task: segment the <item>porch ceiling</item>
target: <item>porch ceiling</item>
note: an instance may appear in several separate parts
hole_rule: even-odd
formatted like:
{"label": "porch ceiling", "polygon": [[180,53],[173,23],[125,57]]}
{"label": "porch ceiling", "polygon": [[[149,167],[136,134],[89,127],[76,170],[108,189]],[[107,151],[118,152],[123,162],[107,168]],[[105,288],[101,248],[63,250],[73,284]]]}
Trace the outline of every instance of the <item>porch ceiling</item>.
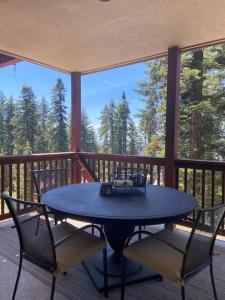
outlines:
{"label": "porch ceiling", "polygon": [[108,2],[103,2],[96,0],[38,0],[34,1],[20,0],[5,0],[0,2],[0,51],[69,72],[77,71],[83,73],[98,70],[164,54],[170,46],[178,46],[184,49],[194,46],[225,39],[225,0],[156,0],[112,0]]}

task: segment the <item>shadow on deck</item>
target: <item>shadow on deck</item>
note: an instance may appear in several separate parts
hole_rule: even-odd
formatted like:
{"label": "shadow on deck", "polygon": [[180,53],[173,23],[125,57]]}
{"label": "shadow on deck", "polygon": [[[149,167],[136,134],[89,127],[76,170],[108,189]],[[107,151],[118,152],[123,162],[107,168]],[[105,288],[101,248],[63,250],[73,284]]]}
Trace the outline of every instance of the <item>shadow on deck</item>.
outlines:
{"label": "shadow on deck", "polygon": [[[11,228],[11,221],[0,222],[0,300],[9,300],[11,299],[17,271],[18,251],[19,247],[16,230]],[[80,264],[71,270],[66,276],[62,276],[57,280],[55,300],[64,300],[68,299],[81,300],[91,300],[104,299],[103,295],[97,292],[83,266]],[[50,290],[51,276],[46,272],[24,260],[24,265],[16,299],[48,300],[50,296]],[[140,283],[126,287],[126,300],[145,300],[149,299],[162,300],[172,300],[181,299],[179,285],[170,282],[165,279],[161,282],[157,281]],[[193,279],[187,283],[186,288],[187,299],[200,300],[214,299],[210,279],[209,268],[207,268]],[[217,241],[214,253],[214,268],[215,280],[219,299],[225,299],[225,241]],[[117,288],[110,291],[109,299],[120,299],[120,289]]]}

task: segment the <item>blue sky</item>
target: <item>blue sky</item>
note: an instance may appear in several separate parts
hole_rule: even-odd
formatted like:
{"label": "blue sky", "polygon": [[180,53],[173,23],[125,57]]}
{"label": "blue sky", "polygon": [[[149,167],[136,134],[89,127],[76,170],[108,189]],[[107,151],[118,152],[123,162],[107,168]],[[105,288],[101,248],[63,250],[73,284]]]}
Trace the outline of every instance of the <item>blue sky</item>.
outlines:
{"label": "blue sky", "polygon": [[[92,123],[96,129],[99,124],[99,119],[100,113],[104,106],[112,99],[117,103],[121,97],[123,91],[125,91],[130,107],[132,115],[136,114],[141,105],[140,96],[133,91],[136,87],[136,82],[144,79],[144,72],[146,68],[144,62],[123,67],[90,74],[82,76],[82,106],[86,111]],[[65,85],[67,92],[67,104],[69,110],[70,108],[70,75],[27,62],[21,62],[21,63],[3,68],[0,68],[0,88],[7,97],[12,95],[15,99],[19,96],[21,88],[24,84],[28,85],[32,87],[37,98],[39,100],[44,96],[49,102],[51,98],[51,91],[56,82],[57,78],[61,78]]]}

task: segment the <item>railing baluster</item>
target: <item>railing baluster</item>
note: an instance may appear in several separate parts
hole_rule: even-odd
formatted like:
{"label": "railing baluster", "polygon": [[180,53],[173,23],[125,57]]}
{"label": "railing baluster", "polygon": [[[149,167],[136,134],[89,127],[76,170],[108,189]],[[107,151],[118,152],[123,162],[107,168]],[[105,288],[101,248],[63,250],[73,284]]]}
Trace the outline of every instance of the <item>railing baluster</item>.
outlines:
{"label": "railing baluster", "polygon": [[184,192],[187,192],[187,168],[185,168],[184,171]]}
{"label": "railing baluster", "polygon": [[202,208],[206,207],[205,206],[205,169],[203,169],[202,172]]}
{"label": "railing baluster", "polygon": [[20,165],[21,164],[17,163],[16,168],[16,183],[17,181],[16,186],[17,186],[16,191],[17,198],[20,199]]}
{"label": "railing baluster", "polygon": [[116,170],[116,161],[114,159],[113,164],[113,171],[115,174]]}
{"label": "railing baluster", "polygon": [[[5,164],[1,165],[1,192],[4,192],[5,190],[5,177],[4,179],[5,175],[5,165],[3,165]],[[4,201],[1,197],[1,215],[5,214],[4,213]]]}
{"label": "railing baluster", "polygon": [[96,161],[97,160],[93,159],[92,164],[92,172],[96,177]]}
{"label": "railing baluster", "polygon": [[150,167],[150,184],[153,184],[153,164],[151,164]]}
{"label": "railing baluster", "polygon": [[9,195],[12,196],[12,164],[9,164],[8,171],[9,169],[9,181],[8,185],[9,189]]}
{"label": "railing baluster", "polygon": [[157,185],[160,185],[160,165],[157,165]]}
{"label": "railing baluster", "polygon": [[[193,178],[192,182],[193,180],[192,185],[193,183],[193,188],[192,193],[195,198],[196,194],[196,170],[194,167],[193,172]],[[196,217],[195,212],[196,212],[194,209],[193,214],[193,219],[195,220]]]}
{"label": "railing baluster", "polygon": [[24,196],[23,196],[25,201],[26,199],[27,201],[27,164],[25,161],[24,166],[24,174],[23,178],[24,184]]}
{"label": "railing baluster", "polygon": [[100,171],[100,160],[98,160],[98,165],[97,176],[99,182],[101,178]]}
{"label": "railing baluster", "polygon": [[32,172],[34,169],[34,164],[35,163],[31,162],[30,169],[30,191],[31,195],[30,196],[30,200],[34,201],[34,186],[33,181]]}
{"label": "railing baluster", "polygon": [[213,169],[211,172],[211,204],[213,208],[215,204],[215,172]]}
{"label": "railing baluster", "polygon": [[195,198],[196,192],[196,170],[194,167],[193,172],[193,178],[192,182],[193,186],[193,192],[192,193]]}
{"label": "railing baluster", "polygon": [[108,182],[110,182],[110,175],[111,171],[110,162],[108,159]]}
{"label": "railing baluster", "polygon": [[103,182],[105,182],[105,160],[103,160],[103,166],[102,164],[103,172]]}

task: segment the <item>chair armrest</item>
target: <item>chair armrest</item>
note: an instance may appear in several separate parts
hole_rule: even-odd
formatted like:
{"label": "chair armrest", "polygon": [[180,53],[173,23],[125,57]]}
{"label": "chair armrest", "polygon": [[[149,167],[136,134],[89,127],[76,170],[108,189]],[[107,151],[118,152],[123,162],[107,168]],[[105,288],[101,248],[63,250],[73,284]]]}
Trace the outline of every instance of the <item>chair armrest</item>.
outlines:
{"label": "chair armrest", "polygon": [[[41,215],[42,217],[43,213],[38,213],[40,214],[37,214],[26,219],[22,221],[21,222],[21,223],[25,223],[31,220],[39,217],[39,219]],[[16,226],[17,225],[13,225],[12,227],[11,225],[11,228],[15,228]]]}
{"label": "chair armrest", "polygon": [[125,247],[129,245],[130,240],[136,235],[141,233],[146,234],[149,236],[150,236],[155,239],[158,240],[163,243],[169,246],[180,253],[184,255],[186,254],[186,251],[184,251],[177,247],[171,243],[157,236],[155,236],[157,235],[148,231],[143,230],[139,230],[135,232],[127,239],[126,245],[125,243]]}
{"label": "chair armrest", "polygon": [[78,230],[82,230],[83,231],[89,228],[94,228],[98,230],[100,234],[100,238],[101,237],[105,239],[105,236],[103,230],[98,226],[94,224],[89,224],[87,225],[86,225],[78,229]]}
{"label": "chair armrest", "polygon": [[66,235],[54,243],[54,247],[56,248],[57,247],[67,240],[71,238],[75,232],[83,231],[89,228],[93,228],[93,227],[97,229],[98,230],[99,230],[101,237],[105,238],[104,237],[104,234],[101,228],[96,225],[95,225],[89,224],[91,225],[86,225],[82,227],[71,232],[69,233],[71,234]]}
{"label": "chair armrest", "polygon": [[55,248],[59,246],[64,242],[72,237],[74,232],[76,232],[79,230],[75,230],[70,233],[71,234],[66,235],[54,243],[54,246]]}
{"label": "chair armrest", "polygon": [[140,230],[133,232],[128,238],[126,241],[124,248],[128,246],[131,240],[135,235],[144,234],[149,235],[150,237],[151,233],[149,231],[143,230]]}

